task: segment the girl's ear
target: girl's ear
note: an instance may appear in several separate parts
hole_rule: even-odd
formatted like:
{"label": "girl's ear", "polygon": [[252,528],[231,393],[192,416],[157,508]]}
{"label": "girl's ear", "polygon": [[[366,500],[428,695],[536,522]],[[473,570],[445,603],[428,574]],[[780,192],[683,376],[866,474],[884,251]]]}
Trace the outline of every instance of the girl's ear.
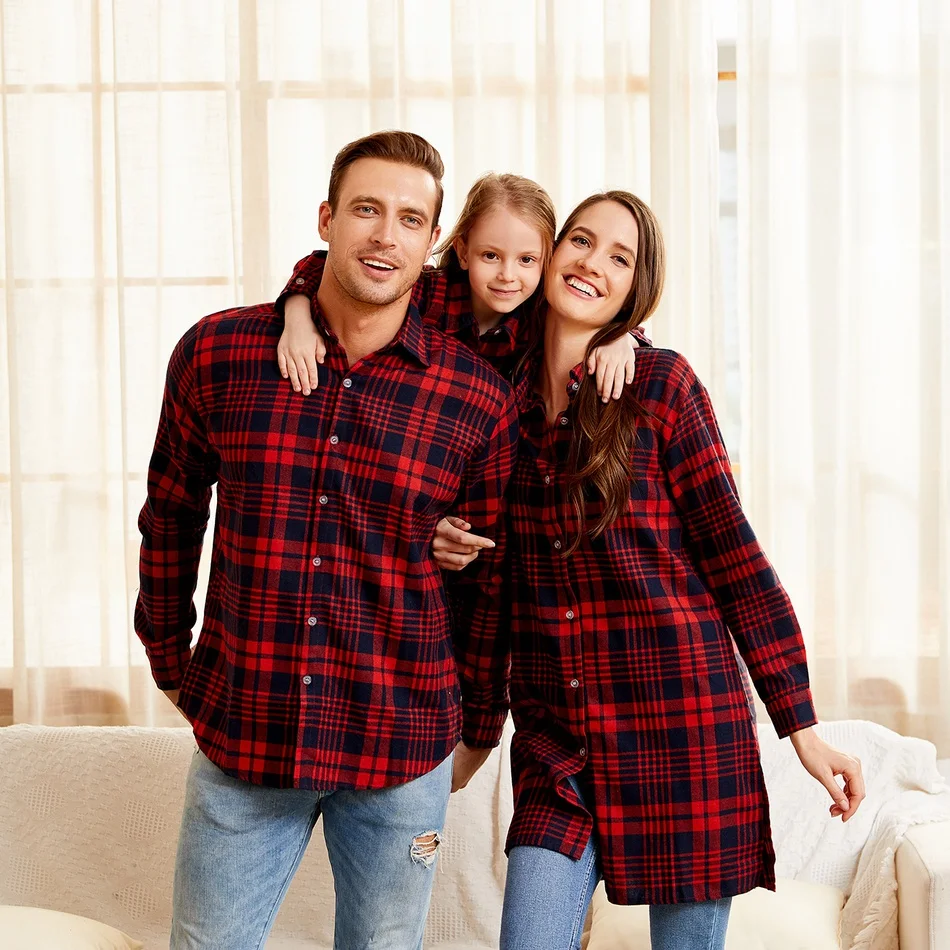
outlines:
{"label": "girl's ear", "polygon": [[453,243],[453,249],[455,250],[460,266],[464,270],[468,270],[469,268],[467,248],[465,241],[462,237],[457,237]]}

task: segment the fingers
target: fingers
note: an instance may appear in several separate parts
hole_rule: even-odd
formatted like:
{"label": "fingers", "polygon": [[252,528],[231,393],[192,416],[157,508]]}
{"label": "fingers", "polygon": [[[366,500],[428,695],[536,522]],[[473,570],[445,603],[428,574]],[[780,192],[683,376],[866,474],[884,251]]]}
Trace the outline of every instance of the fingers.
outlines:
{"label": "fingers", "polygon": [[308,355],[305,360],[306,373],[306,377],[309,381],[310,389],[315,389],[319,386],[319,381],[316,362],[315,355]]}
{"label": "fingers", "polygon": [[597,391],[601,398],[602,402],[607,403],[609,400],[609,392],[606,386],[607,369],[603,360],[598,360],[596,372],[596,385]]}
{"label": "fingers", "polygon": [[296,363],[293,359],[289,359],[286,363],[288,374],[294,391],[299,392],[301,391],[300,379]]}
{"label": "fingers", "polygon": [[618,365],[614,372],[613,386],[612,391],[612,399],[619,400],[622,394],[625,382],[625,369],[623,365]]}
{"label": "fingers", "polygon": [[278,364],[280,372],[283,378],[288,378],[287,365],[287,360],[285,352],[278,348]]}
{"label": "fingers", "polygon": [[316,362],[323,364],[325,360],[327,349],[322,336],[318,335],[315,350],[315,356]]}
{"label": "fingers", "polygon": [[845,780],[844,791],[848,798],[849,804],[849,813],[844,817],[845,821],[852,817],[866,796],[865,784],[859,759],[852,758],[851,762],[840,772]]}
{"label": "fingers", "polygon": [[462,529],[461,525],[466,529],[472,526],[458,518],[443,518],[437,526],[435,538],[454,545],[459,545],[468,548],[483,549],[495,547],[495,543],[490,539],[474,534]]}
{"label": "fingers", "polygon": [[434,557],[439,567],[444,570],[457,571],[461,571],[479,556],[477,551],[469,554],[458,554],[443,552],[434,552]]}
{"label": "fingers", "polygon": [[635,368],[636,362],[635,357],[631,357],[627,362],[625,368],[625,381],[628,386],[634,381],[635,375]]}

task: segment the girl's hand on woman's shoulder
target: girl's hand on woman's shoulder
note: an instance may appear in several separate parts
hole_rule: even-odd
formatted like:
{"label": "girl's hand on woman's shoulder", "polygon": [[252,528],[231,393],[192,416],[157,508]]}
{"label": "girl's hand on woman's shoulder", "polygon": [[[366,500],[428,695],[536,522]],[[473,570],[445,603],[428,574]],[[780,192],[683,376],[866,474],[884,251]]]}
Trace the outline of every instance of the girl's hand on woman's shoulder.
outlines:
{"label": "girl's hand on woman's shoulder", "polygon": [[309,299],[302,295],[295,295],[287,299],[285,306],[285,327],[278,344],[277,353],[279,369],[284,379],[289,378],[295,391],[308,395],[319,386],[317,363],[323,363],[326,355],[326,343],[312,321]]}
{"label": "girl's hand on woman's shoulder", "polygon": [[603,403],[608,403],[612,399],[619,399],[625,386],[633,382],[635,374],[635,354],[640,342],[631,334],[625,333],[613,341],[598,347],[592,352],[588,362],[588,374],[596,374],[597,391]]}

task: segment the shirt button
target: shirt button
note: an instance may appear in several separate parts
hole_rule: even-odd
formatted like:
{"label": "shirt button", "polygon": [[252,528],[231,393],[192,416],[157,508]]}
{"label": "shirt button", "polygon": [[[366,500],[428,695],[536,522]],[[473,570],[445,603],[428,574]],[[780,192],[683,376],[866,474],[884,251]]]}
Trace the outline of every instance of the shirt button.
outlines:
{"label": "shirt button", "polygon": [[321,495],[318,500],[321,505],[326,505],[328,502],[328,497],[325,495]]}
{"label": "shirt button", "polygon": [[300,277],[296,278],[295,283],[298,285],[303,285],[305,282],[304,278]]}
{"label": "shirt button", "polygon": [[579,388],[579,383],[575,381],[571,385],[571,390],[576,392]]}
{"label": "shirt button", "polygon": [[565,615],[568,620],[573,620],[575,616],[575,614],[573,610],[568,610]]}
{"label": "shirt button", "polygon": [[568,425],[569,421],[568,417],[566,416],[562,416],[560,420],[560,425],[564,426]]}
{"label": "shirt button", "polygon": [[544,484],[549,485],[551,481],[551,479],[549,475],[544,476]]}
{"label": "shirt button", "polygon": [[308,685],[310,685],[312,681],[312,677],[308,674],[303,676],[302,679],[303,684]]}
{"label": "shirt button", "polygon": [[316,625],[317,623],[317,618],[312,616],[307,618],[307,624],[312,627]]}
{"label": "shirt button", "polygon": [[562,546],[561,542],[559,540],[555,540],[553,545],[556,550],[560,550]]}
{"label": "shirt button", "polygon": [[329,440],[332,445],[335,445],[339,443],[339,437],[336,435],[332,435]]}
{"label": "shirt button", "polygon": [[343,381],[343,386],[348,389],[351,388],[352,384],[352,379],[350,378],[345,378]]}
{"label": "shirt button", "polygon": [[579,680],[575,678],[575,679],[570,680],[570,686],[575,689],[579,687]]}
{"label": "shirt button", "polygon": [[587,753],[586,747],[582,747],[578,750],[578,754],[582,757],[585,757]]}
{"label": "shirt button", "polygon": [[318,555],[318,557],[314,557],[312,560],[312,564],[317,567],[321,566],[322,560]]}

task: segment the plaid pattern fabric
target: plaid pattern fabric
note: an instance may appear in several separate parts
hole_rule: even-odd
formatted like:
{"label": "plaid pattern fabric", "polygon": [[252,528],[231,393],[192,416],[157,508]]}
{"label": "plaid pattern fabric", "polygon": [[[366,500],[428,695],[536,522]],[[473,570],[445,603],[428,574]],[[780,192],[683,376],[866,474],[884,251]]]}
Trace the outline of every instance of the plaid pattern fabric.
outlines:
{"label": "plaid pattern fabric", "polygon": [[[504,536],[458,595],[468,597],[452,629],[442,577],[430,552],[434,529],[446,512],[455,512],[491,536],[514,459],[518,425],[512,390],[464,347],[427,327],[413,304],[394,342],[349,368],[339,342],[321,321],[328,352],[317,391],[304,399],[281,379],[274,355],[283,324],[269,304],[207,316],[183,336],[171,357],[158,433],[150,465],[147,501],[141,513],[141,586],[134,620],[159,688],[181,688],[180,705],[193,723],[198,744],[213,762],[233,776],[262,785],[314,789],[375,788],[409,781],[446,759],[461,735],[473,747],[497,743],[507,710],[507,644],[495,642]],[[211,570],[202,632],[189,663],[198,562],[214,483],[218,499]]]}
{"label": "plaid pattern fabric", "polygon": [[[422,314],[425,322],[456,339],[484,359],[505,378],[509,377],[523,349],[521,334],[523,330],[524,305],[506,315],[495,328],[481,335],[471,305],[471,289],[465,272],[453,274],[429,267],[424,270],[414,290],[412,300]],[[291,277],[278,297],[274,307],[282,317],[286,298],[301,293],[314,301],[326,257],[326,251],[315,251],[296,263]]]}
{"label": "plaid pattern fabric", "polygon": [[[513,592],[511,702],[517,728],[512,753],[516,809],[507,846],[539,845],[578,858],[592,832],[599,846],[608,896],[614,903],[669,903],[706,901],[774,884],[774,856],[755,730],[734,651],[733,637],[780,736],[815,723],[802,638],[791,604],[741,510],[727,455],[706,391],[684,358],[665,349],[648,349],[638,354],[633,393],[655,418],[638,426],[629,508],[599,539],[584,538],[570,558],[560,554],[578,531],[563,475],[573,426],[571,406],[551,428],[532,385],[537,366],[515,386],[521,415],[521,443],[507,498]],[[577,774],[587,805],[585,809],[565,778]],[[578,366],[568,389],[571,397],[585,384]],[[599,500],[589,500],[588,517],[599,515]]]}

